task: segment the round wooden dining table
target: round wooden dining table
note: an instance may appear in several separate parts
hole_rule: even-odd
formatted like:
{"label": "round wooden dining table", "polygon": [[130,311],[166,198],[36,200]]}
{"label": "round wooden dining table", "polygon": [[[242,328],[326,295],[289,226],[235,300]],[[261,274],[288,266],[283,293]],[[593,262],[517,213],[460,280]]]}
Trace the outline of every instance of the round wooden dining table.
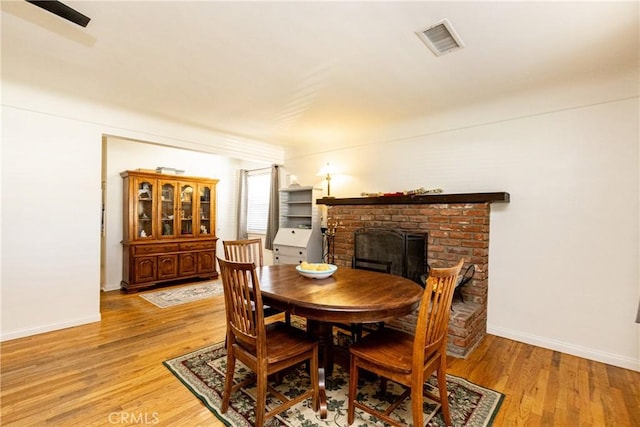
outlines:
{"label": "round wooden dining table", "polygon": [[[329,376],[332,371],[335,353],[333,345],[333,323],[372,323],[384,321],[410,314],[419,307],[424,288],[409,279],[391,274],[341,267],[330,277],[323,279],[314,279],[305,277],[298,273],[294,265],[285,265],[281,264],[256,268],[264,304],[306,318],[308,332],[318,339],[320,343],[321,363]],[[337,362],[345,362],[338,357]]]}

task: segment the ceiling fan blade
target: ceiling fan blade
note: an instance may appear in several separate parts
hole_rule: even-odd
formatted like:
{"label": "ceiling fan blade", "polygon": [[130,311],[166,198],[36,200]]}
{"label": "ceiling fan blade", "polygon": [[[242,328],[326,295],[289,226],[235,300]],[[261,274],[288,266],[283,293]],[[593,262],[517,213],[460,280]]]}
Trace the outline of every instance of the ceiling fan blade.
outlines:
{"label": "ceiling fan blade", "polygon": [[74,23],[83,27],[87,26],[90,20],[90,18],[77,11],[57,0],[26,0],[26,1]]}

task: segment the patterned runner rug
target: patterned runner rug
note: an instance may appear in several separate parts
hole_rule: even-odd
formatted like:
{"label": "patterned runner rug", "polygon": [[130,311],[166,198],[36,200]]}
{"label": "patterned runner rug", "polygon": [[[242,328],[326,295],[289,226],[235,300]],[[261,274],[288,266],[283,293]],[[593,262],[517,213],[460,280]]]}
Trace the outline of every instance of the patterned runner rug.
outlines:
{"label": "patterned runner rug", "polygon": [[[223,343],[219,343],[164,362],[164,365],[224,423],[231,426],[252,426],[254,421],[255,399],[255,388],[249,387],[232,395],[231,406],[225,415],[220,413],[220,406],[226,366],[226,351]],[[481,427],[490,426],[502,402],[503,394],[474,384],[462,378],[447,375],[449,399],[454,426]],[[333,376],[326,378],[327,403],[329,412],[326,420],[320,419],[319,414],[313,411],[309,399],[268,420],[264,425],[271,426],[302,426],[306,427],[323,426],[347,426],[347,408],[348,374],[341,367],[335,366]],[[285,395],[295,395],[302,387],[309,388],[309,378],[304,369],[300,369],[285,376],[281,384],[275,388]],[[358,390],[369,402],[382,407],[388,406],[393,397],[381,397],[378,392],[379,387],[374,381],[365,381]],[[424,409],[426,426],[444,426],[439,404],[425,400]],[[411,402],[409,398],[393,413],[402,424],[411,426]],[[352,426],[369,427],[386,425],[357,409],[356,418]],[[239,382],[252,373],[237,360],[235,381]],[[387,388],[387,394],[399,395],[401,388],[390,381]],[[424,387],[438,388],[435,378],[431,378]],[[266,406],[272,406],[271,398],[268,394]]]}
{"label": "patterned runner rug", "polygon": [[194,285],[170,288],[164,289],[159,291],[155,291],[140,293],[139,296],[160,308],[165,308],[219,295],[223,293],[222,281],[216,281],[205,282]]}

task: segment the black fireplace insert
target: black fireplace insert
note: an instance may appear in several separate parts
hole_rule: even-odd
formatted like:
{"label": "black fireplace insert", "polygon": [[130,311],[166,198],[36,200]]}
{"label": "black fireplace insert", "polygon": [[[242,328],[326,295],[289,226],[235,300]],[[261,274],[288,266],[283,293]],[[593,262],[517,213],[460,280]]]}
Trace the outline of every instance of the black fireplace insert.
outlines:
{"label": "black fireplace insert", "polygon": [[355,230],[354,235],[354,258],[361,258],[390,264],[390,273],[411,279],[422,286],[421,276],[428,271],[427,257],[428,245],[428,233],[416,233],[378,227],[366,227]]}

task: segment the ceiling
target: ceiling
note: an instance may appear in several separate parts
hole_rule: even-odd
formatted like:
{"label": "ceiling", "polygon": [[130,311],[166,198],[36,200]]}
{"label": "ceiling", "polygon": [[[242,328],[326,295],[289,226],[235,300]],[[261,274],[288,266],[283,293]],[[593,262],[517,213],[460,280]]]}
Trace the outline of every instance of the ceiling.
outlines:
{"label": "ceiling", "polygon": [[[338,144],[360,143],[360,135],[391,128],[445,111],[527,91],[546,90],[584,80],[600,79],[619,72],[639,72],[638,2],[398,2],[345,2],[92,1],[68,1],[64,2],[92,19],[84,29],[21,0],[2,0],[2,78],[236,136],[287,147],[330,140]],[[447,17],[465,44],[465,48],[436,58],[415,33]],[[639,96],[636,85],[614,96]]]}

